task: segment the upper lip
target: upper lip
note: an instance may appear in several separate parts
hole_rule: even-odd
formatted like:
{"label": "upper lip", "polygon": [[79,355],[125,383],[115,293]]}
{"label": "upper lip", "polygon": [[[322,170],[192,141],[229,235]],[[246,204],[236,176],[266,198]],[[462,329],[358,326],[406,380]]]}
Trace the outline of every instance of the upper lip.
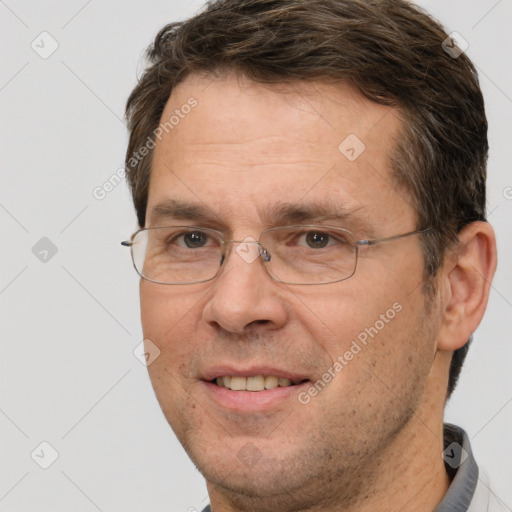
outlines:
{"label": "upper lip", "polygon": [[247,367],[228,365],[211,366],[200,375],[201,380],[212,381],[218,377],[231,376],[249,377],[258,376],[275,376],[281,378],[289,378],[295,385],[309,379],[307,375],[289,371],[283,369],[270,366],[253,366]]}

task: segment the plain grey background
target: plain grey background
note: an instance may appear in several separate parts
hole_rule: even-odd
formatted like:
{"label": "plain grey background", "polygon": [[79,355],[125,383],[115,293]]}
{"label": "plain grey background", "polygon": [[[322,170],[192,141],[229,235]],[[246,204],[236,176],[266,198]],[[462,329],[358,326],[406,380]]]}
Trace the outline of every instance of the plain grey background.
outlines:
{"label": "plain grey background", "polygon": [[[142,53],[162,25],[195,14],[203,1],[172,0],[168,1],[74,0],[66,1],[0,0],[2,64],[0,72],[1,144],[0,222],[1,230],[0,301],[1,313],[0,402],[0,510],[6,512],[95,512],[122,512],[135,511],[168,512],[201,510],[207,502],[205,485],[172,433],[157,405],[145,368],[132,353],[142,340],[139,320],[137,278],[126,250],[118,244],[135,230],[136,222],[127,187],[122,182],[100,200],[92,194],[122,167],[127,138],[123,117],[124,103],[135,83]],[[511,48],[512,0],[424,0],[420,3],[470,44],[467,51],[479,69],[490,124],[489,219],[498,234],[499,265],[487,313],[476,334],[458,388],[447,408],[447,419],[464,427],[468,431],[480,466],[488,472],[498,496],[512,509],[512,395],[510,319],[512,315],[512,174],[510,170],[512,95]]]}

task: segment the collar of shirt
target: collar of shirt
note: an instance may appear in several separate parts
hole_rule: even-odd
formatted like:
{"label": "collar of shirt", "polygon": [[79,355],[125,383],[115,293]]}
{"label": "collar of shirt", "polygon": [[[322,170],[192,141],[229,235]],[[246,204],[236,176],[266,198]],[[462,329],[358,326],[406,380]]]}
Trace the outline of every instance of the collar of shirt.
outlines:
{"label": "collar of shirt", "polygon": [[468,436],[464,430],[452,424],[444,424],[444,450],[442,455],[445,462],[446,470],[451,479],[451,484],[443,499],[433,512],[469,512],[469,507],[473,499],[478,482],[479,470],[473,455]]}

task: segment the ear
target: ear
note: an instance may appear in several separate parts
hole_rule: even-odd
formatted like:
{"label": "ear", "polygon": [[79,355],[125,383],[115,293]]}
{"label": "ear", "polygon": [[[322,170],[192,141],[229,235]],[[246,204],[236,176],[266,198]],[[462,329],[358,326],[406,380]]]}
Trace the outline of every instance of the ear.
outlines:
{"label": "ear", "polygon": [[497,256],[495,235],[491,226],[486,222],[473,222],[463,228],[459,235],[459,244],[446,256],[441,275],[439,284],[442,290],[443,298],[441,317],[441,326],[438,341],[438,350],[453,351],[465,345],[472,334],[480,323],[487,305],[492,279],[496,270]]}

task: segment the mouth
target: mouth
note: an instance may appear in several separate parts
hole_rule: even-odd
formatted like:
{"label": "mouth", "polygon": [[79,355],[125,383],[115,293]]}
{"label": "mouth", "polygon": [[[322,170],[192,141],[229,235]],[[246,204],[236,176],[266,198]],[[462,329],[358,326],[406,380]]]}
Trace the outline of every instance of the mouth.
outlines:
{"label": "mouth", "polygon": [[225,375],[214,378],[211,382],[219,387],[228,389],[234,391],[240,391],[261,392],[267,390],[271,390],[279,388],[296,386],[308,381],[308,379],[299,379],[295,380],[285,377],[281,377],[274,375],[257,375],[245,377],[246,376],[232,375]]}
{"label": "mouth", "polygon": [[253,367],[244,369],[235,369],[236,365],[212,367],[201,376],[205,392],[221,409],[241,413],[263,412],[285,407],[292,407],[299,403],[296,398],[301,391],[311,384],[311,380],[304,375],[266,366]]}

